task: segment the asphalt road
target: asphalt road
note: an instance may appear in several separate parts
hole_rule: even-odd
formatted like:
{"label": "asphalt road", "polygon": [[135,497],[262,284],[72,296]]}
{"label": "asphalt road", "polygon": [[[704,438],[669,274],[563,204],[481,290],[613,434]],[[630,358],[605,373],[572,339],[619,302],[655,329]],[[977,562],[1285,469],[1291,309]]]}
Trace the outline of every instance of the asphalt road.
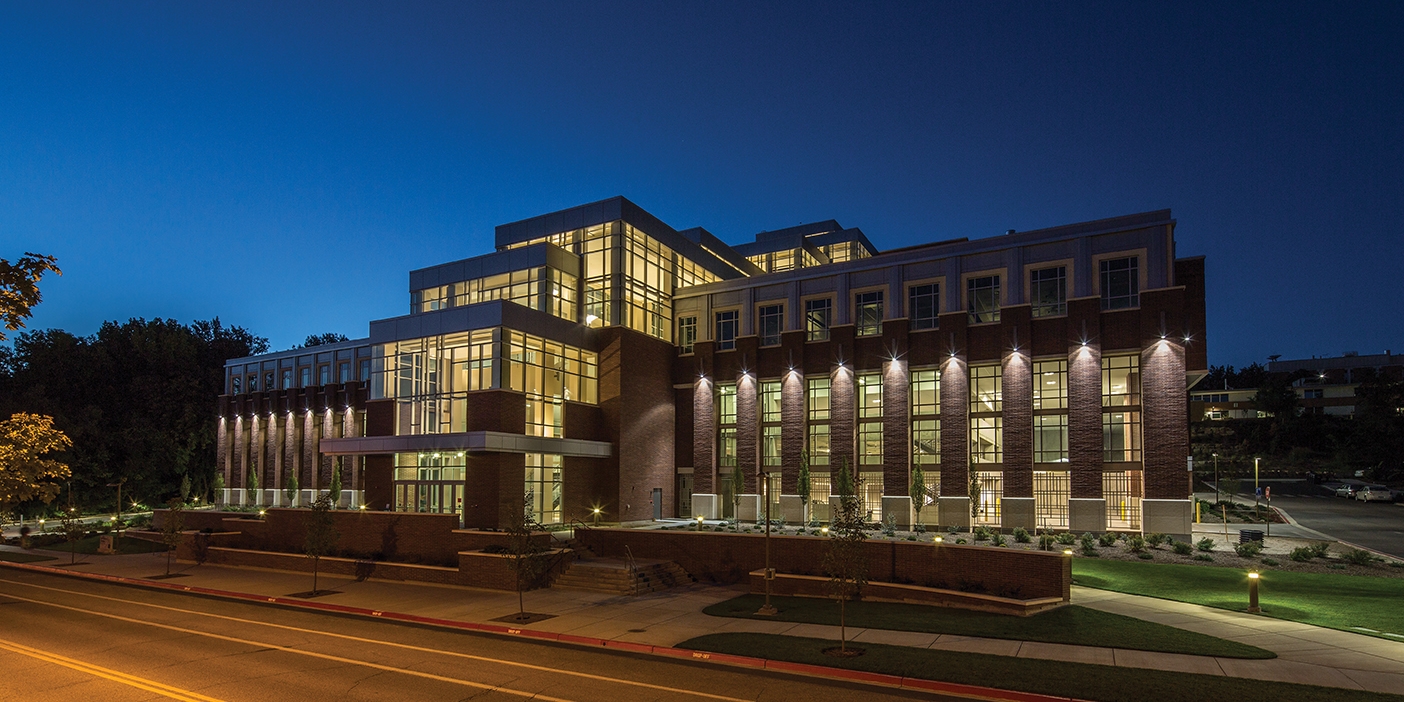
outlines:
{"label": "asphalt road", "polygon": [[866,700],[949,699],[932,695],[631,654],[436,629],[154,591],[0,568],[0,698],[26,701],[88,699],[114,701],[167,699],[190,700],[551,700],[631,702],[637,700]]}
{"label": "asphalt road", "polygon": [[1301,525],[1341,540],[1404,559],[1404,503],[1360,502],[1344,498],[1307,496],[1279,497],[1274,495],[1271,504],[1287,513]]}

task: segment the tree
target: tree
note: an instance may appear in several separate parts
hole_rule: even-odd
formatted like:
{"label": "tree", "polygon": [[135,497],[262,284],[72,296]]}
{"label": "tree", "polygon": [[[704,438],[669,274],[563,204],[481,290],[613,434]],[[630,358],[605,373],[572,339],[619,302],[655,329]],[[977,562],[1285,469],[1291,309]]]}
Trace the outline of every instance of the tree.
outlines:
{"label": "tree", "polygon": [[71,476],[70,468],[64,463],[44,456],[55,452],[68,451],[73,444],[66,434],[53,426],[53,419],[48,416],[24,413],[18,413],[0,424],[0,511],[8,511],[23,502],[35,499],[47,504],[57,496],[61,487],[59,482]]}
{"label": "tree", "polygon": [[285,495],[287,499],[288,506],[296,506],[299,487],[297,476],[294,471],[288,471],[285,481]]}
{"label": "tree", "polygon": [[[42,296],[38,288],[38,283],[46,272],[62,275],[54,257],[28,252],[13,263],[5,259],[0,259],[0,317],[6,330],[15,331],[24,328],[24,323],[31,315],[31,309],[42,301]],[[6,334],[0,330],[0,342],[7,339]]]}
{"label": "tree", "polygon": [[217,471],[211,484],[212,489],[216,500],[223,501],[223,492],[225,488],[225,483],[223,473]]}
{"label": "tree", "polygon": [[343,462],[343,458],[338,456],[335,461],[328,491],[328,495],[332,503],[333,507],[339,505],[342,491],[342,480],[341,475]]}
{"label": "tree", "polygon": [[981,482],[976,472],[970,470],[969,475],[970,480],[968,490],[972,520],[978,519],[981,509],[980,500],[982,488]]}
{"label": "tree", "polygon": [[339,539],[340,535],[335,528],[334,518],[331,512],[332,506],[331,500],[326,496],[320,496],[314,502],[309,513],[303,518],[306,532],[304,540],[304,552],[313,559],[313,587],[310,595],[315,597],[318,593],[318,576],[319,558],[331,554]]}
{"label": "tree", "polygon": [[302,348],[313,347],[338,343],[348,341],[348,337],[342,334],[329,332],[324,334],[307,336],[304,342],[301,346],[294,346],[294,348]]}
{"label": "tree", "polygon": [[863,514],[857,492],[862,480],[854,481],[845,458],[841,463],[838,479],[838,500],[833,509],[829,534],[830,542],[823,561],[824,572],[828,575],[830,596],[837,600],[840,608],[840,644],[838,655],[857,655],[861,650],[850,653],[846,646],[846,601],[860,598],[867,581],[867,562],[864,546],[866,535],[863,529]]}
{"label": "tree", "polygon": [[807,451],[801,451],[800,458],[800,468],[797,485],[797,490],[802,503],[802,527],[806,526],[810,520],[809,506],[811,489],[811,477],[809,467],[809,459]]}
{"label": "tree", "polygon": [[76,563],[77,542],[86,534],[86,527],[82,521],[81,512],[76,508],[71,506],[60,516],[61,529],[71,554],[70,564]]}
{"label": "tree", "polygon": [[248,478],[246,488],[246,495],[251,495],[254,507],[261,505],[261,492],[257,467],[248,471]]}
{"label": "tree", "polygon": [[920,464],[915,464],[911,472],[911,482],[910,495],[916,515],[918,528],[922,528],[921,515],[921,511],[925,504],[927,496],[927,489],[925,483],[925,476]]}
{"label": "tree", "polygon": [[167,546],[166,575],[169,576],[172,556],[180,544],[182,538],[184,501],[179,498],[173,498],[167,502],[167,511],[162,528],[163,542]]}
{"label": "tree", "polygon": [[182,502],[188,502],[192,488],[192,484],[188,474],[182,476],[179,489],[180,497]]}
{"label": "tree", "polygon": [[510,559],[509,564],[515,575],[515,584],[519,599],[518,621],[526,621],[530,618],[524,611],[524,591],[535,586],[550,568],[550,562],[545,556],[546,547],[535,538],[536,533],[541,532],[541,526],[532,516],[530,499],[526,499],[520,513],[515,515],[506,530],[510,541],[508,555]]}
{"label": "tree", "polygon": [[[735,522],[739,529],[740,518],[739,507],[741,500],[741,496],[744,491],[745,474],[739,462],[733,468],[731,475],[734,509],[733,515]],[[756,519],[759,520],[759,514]]]}

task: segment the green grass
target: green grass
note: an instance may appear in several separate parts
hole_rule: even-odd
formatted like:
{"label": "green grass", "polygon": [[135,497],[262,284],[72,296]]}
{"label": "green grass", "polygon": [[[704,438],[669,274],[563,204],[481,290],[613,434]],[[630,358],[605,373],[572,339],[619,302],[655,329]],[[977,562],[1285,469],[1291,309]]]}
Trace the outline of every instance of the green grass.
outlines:
{"label": "green grass", "polygon": [[0,561],[20,563],[27,563],[52,560],[55,560],[55,557],[36,554],[7,551],[0,551]]}
{"label": "green grass", "polygon": [[[80,554],[96,554],[99,543],[99,535],[90,535],[71,544],[67,542],[60,542],[49,545],[35,547],[44,550],[68,553],[73,550]],[[165,552],[168,548],[163,544],[130,537],[123,537],[118,540],[118,554],[132,554]]]}
{"label": "green grass", "polygon": [[[1260,567],[1260,605],[1265,616],[1370,635],[1397,641],[1402,638],[1382,635],[1388,633],[1404,636],[1404,579],[1346,575],[1278,571]],[[1248,587],[1247,569],[1086,559],[1079,558],[1073,561],[1074,583],[1083,586],[1186,602],[1242,612],[1247,607]],[[1354,627],[1364,627],[1376,632],[1362,631]]]}
{"label": "green grass", "polygon": [[1023,658],[864,643],[855,644],[867,652],[855,658],[829,657],[821,652],[838,644],[833,640],[750,633],[707,634],[681,643],[677,647],[885,674],[974,685],[1103,702],[1179,702],[1192,699],[1291,702],[1404,702],[1403,696],[1342,689],[1206,675]]}
{"label": "green grass", "polygon": [[[1252,659],[1274,658],[1277,654],[1260,648],[1126,616],[1078,606],[1067,606],[1028,617],[1022,617],[923,605],[882,602],[854,602],[847,605],[846,622],[849,627],[881,629],[1118,648],[1124,649]],[[838,626],[838,607],[832,600],[792,597],[771,597],[772,602],[780,611],[774,617],[758,617],[754,614],[764,600],[761,595],[745,595],[704,608],[704,613],[714,616],[750,618]]]}

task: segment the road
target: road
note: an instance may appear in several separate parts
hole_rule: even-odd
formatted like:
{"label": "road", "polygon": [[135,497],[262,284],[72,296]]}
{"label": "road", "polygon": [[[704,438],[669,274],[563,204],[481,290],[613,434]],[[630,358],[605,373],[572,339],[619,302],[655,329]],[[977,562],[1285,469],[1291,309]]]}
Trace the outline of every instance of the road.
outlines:
{"label": "road", "polygon": [[506,700],[589,701],[680,700],[706,702],[742,700],[875,700],[948,699],[926,694],[587,648],[406,625],[140,589],[0,568],[0,695],[0,699],[49,700],[98,699],[114,701],[168,699],[208,702],[212,700]]}
{"label": "road", "polygon": [[1360,502],[1344,498],[1308,496],[1279,497],[1274,495],[1271,504],[1287,513],[1301,525],[1338,539],[1404,559],[1404,503]]}

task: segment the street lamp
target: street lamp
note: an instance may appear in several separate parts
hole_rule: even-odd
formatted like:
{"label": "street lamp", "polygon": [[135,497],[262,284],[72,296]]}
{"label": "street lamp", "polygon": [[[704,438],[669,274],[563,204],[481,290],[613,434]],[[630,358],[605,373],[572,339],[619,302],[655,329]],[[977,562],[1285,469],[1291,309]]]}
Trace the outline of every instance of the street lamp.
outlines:
{"label": "street lamp", "polygon": [[771,589],[771,584],[774,577],[774,573],[771,567],[771,504],[768,493],[770,474],[764,472],[761,476],[761,493],[765,506],[765,567],[764,571],[765,593],[764,605],[755,613],[762,616],[774,616],[778,610],[770,603]]}
{"label": "street lamp", "polygon": [[1260,508],[1259,497],[1260,493],[1259,480],[1259,464],[1260,458],[1256,457],[1254,459],[1254,475],[1255,497],[1255,515],[1260,516]]}
{"label": "street lamp", "polygon": [[114,518],[113,543],[113,551],[116,552],[121,530],[121,520],[120,518],[122,510],[121,489],[127,478],[124,478],[114,483],[107,484],[108,487],[117,487],[117,493],[116,515]]}
{"label": "street lamp", "polygon": [[592,511],[594,519],[594,526],[598,527],[599,522],[599,518],[601,511],[601,507],[595,506],[597,507],[593,507]]}

